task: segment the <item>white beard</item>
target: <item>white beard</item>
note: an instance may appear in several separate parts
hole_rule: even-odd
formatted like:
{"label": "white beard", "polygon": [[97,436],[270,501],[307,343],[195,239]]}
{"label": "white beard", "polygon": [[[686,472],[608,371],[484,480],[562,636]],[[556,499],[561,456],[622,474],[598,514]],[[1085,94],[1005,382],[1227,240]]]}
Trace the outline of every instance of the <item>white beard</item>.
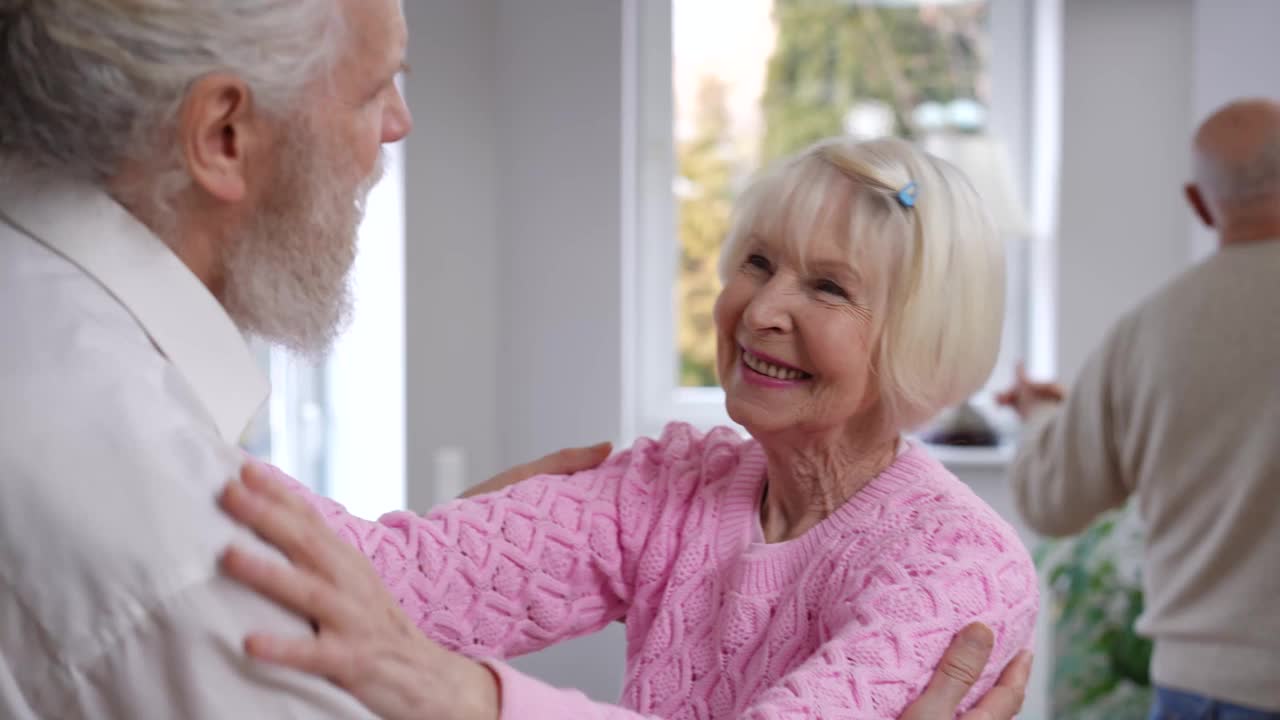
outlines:
{"label": "white beard", "polygon": [[383,160],[381,156],[372,174],[352,190],[336,179],[348,176],[351,162],[347,148],[324,145],[309,127],[290,132],[280,155],[280,169],[275,184],[240,234],[229,242],[224,258],[226,273],[223,304],[242,331],[280,345],[312,361],[320,361],[349,322],[352,306],[349,276],[356,254],[357,231],[363,217],[366,197],[383,173]]}

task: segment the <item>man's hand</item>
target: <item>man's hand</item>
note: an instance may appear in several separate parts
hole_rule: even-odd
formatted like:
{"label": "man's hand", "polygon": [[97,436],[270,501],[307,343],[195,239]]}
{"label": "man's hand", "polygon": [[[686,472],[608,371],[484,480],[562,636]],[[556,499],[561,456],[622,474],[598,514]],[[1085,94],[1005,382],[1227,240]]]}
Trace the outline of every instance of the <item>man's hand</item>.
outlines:
{"label": "man's hand", "polygon": [[1013,408],[1024,422],[1041,410],[1054,407],[1062,402],[1066,394],[1065,388],[1056,382],[1033,382],[1028,378],[1023,364],[1018,363],[1016,381],[1012,387],[996,396],[997,404]]}
{"label": "man's hand", "polygon": [[253,658],[323,677],[352,695],[383,720],[499,718],[499,687],[493,674],[480,664],[433,642],[415,626],[380,578],[372,563],[353,545],[339,538],[303,497],[272,476],[272,470],[255,462],[243,466],[240,480],[229,483],[218,500],[224,512],[282,551],[289,564],[233,545],[219,560],[223,573],[312,623],[313,632],[297,636],[252,632],[244,640],[244,650]]}
{"label": "man's hand", "polygon": [[484,482],[470,488],[459,496],[465,498],[499,490],[533,476],[543,474],[566,475],[594,468],[608,458],[612,450],[611,443],[605,442],[590,447],[563,449],[534,461],[513,467]]}
{"label": "man's hand", "polygon": [[[967,626],[958,633],[945,653],[924,693],[906,709],[900,720],[951,720],[964,697],[980,676],[992,649],[994,640],[991,631],[982,624],[974,623]],[[1031,668],[1031,653],[1024,651],[1014,658],[1005,668],[996,684],[973,709],[961,716],[960,720],[1012,720],[1021,709]]]}

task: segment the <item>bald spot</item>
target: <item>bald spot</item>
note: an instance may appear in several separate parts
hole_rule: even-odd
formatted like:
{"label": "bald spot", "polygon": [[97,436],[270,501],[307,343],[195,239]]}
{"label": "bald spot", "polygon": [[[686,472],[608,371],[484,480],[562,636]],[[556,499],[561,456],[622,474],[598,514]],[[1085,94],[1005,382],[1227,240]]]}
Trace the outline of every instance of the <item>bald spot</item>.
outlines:
{"label": "bald spot", "polygon": [[1265,99],[1251,99],[1231,103],[1214,113],[1201,125],[1194,139],[1195,165],[1195,181],[1210,202],[1225,209],[1231,206],[1252,204],[1257,201],[1280,196],[1280,103]]}

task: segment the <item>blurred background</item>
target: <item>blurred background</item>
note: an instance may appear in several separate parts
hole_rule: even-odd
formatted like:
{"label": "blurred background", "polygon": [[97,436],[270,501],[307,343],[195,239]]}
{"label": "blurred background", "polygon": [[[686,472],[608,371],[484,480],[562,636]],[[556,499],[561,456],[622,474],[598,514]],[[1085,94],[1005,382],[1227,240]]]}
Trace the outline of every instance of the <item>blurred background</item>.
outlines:
{"label": "blurred background", "polygon": [[[259,352],[274,391],[245,444],[364,517],[403,506],[422,511],[501,470],[558,448],[609,439],[624,445],[676,418],[707,426],[728,422],[714,378],[710,308],[718,289],[715,260],[735,195],[760,165],[832,134],[907,137],[966,168],[988,202],[1009,248],[1008,313],[1001,357],[988,388],[940,424],[976,421],[988,433],[981,446],[935,445],[935,454],[1019,529],[1045,569],[1046,605],[1026,718],[1144,718],[1146,647],[1128,630],[1142,603],[1134,561],[1141,533],[1126,512],[1107,518],[1079,539],[1045,546],[1016,519],[1002,474],[1017,433],[1013,417],[993,408],[990,391],[1007,385],[1020,358],[1035,376],[1069,381],[1110,324],[1134,303],[1212,247],[1181,202],[1191,130],[1214,106],[1243,95],[1280,96],[1280,48],[1271,36],[1280,23],[1280,3],[1273,0],[511,0],[408,0],[412,73],[403,84],[417,127],[408,141],[390,149],[389,173],[372,196],[355,271],[356,313],[353,325],[324,364],[310,367],[266,347]],[[613,701],[621,688],[622,632],[611,628],[517,663],[546,679]]]}

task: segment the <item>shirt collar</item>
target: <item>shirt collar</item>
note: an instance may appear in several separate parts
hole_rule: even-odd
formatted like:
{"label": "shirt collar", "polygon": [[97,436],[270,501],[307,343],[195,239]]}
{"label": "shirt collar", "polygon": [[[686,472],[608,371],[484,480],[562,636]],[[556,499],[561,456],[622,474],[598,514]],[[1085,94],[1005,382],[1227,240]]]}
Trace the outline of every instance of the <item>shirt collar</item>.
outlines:
{"label": "shirt collar", "polygon": [[236,444],[269,393],[269,386],[243,336],[214,296],[169,247],[103,191],[86,184],[67,183],[31,189],[5,188],[0,197],[0,214],[20,230],[63,255],[96,280],[130,312],[155,345],[184,376],[228,443]]}

